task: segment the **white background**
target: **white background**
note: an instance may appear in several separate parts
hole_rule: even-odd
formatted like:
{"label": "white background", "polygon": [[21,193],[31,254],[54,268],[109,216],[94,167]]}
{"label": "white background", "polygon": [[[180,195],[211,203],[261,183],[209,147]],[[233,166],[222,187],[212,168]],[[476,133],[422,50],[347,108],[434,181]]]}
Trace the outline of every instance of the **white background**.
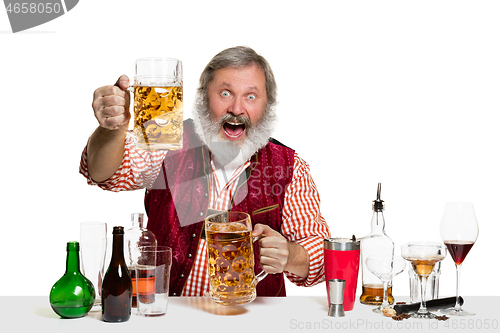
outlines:
{"label": "white background", "polygon": [[[64,272],[66,241],[79,240],[79,226],[82,221],[105,221],[110,231],[115,224],[129,227],[130,212],[143,211],[143,191],[116,194],[88,186],[78,171],[80,154],[89,136],[97,125],[91,106],[93,90],[103,85],[113,84],[120,74],[133,75],[134,59],[145,56],[167,56],[182,59],[184,66],[185,118],[189,117],[199,75],[210,58],[223,49],[238,45],[249,45],[269,60],[278,83],[280,121],[274,137],[293,148],[309,163],[322,200],[322,212],[336,237],[364,236],[370,231],[371,205],[375,198],[377,183],[381,181],[387,231],[398,247],[409,240],[440,240],[439,224],[445,203],[452,200],[470,201],[474,204],[480,228],[479,237],[463,265],[462,295],[498,295],[498,248],[500,192],[499,169],[500,3],[496,1],[236,1],[162,1],[84,0],[64,16],[24,32],[12,34],[6,12],[0,9],[1,164],[0,295],[48,295],[52,285]],[[444,260],[441,279],[441,296],[452,296],[455,292],[455,269],[450,257]],[[289,295],[326,295],[323,283],[313,288],[286,287]],[[408,276],[405,271],[394,280],[394,295],[408,295]]]}

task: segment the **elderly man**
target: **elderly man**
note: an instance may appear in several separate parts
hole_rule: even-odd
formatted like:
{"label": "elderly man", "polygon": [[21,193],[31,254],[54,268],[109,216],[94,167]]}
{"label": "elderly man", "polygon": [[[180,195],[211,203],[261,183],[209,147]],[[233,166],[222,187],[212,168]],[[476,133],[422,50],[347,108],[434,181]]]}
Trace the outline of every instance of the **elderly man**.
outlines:
{"label": "elderly man", "polygon": [[256,270],[261,269],[271,274],[257,285],[257,296],[285,296],[284,275],[298,286],[311,286],[324,281],[323,252],[323,239],[329,237],[329,229],[320,212],[320,200],[308,166],[293,150],[270,137],[276,122],[275,108],[277,91],[274,76],[267,60],[248,47],[234,47],[222,51],[211,60],[201,75],[192,119],[184,120],[183,149],[176,151],[144,151],[135,149],[132,140],[122,128],[129,120],[129,79],[122,75],[113,86],[103,86],[94,92],[93,107],[99,126],[91,136],[82,155],[80,170],[89,183],[111,191],[146,189],[145,202],[149,229],[155,234],[160,244],[173,247],[173,259],[170,286],[170,295],[200,296],[208,292],[207,253],[204,235],[203,220],[210,212],[234,210],[247,212],[251,216],[254,236],[263,235],[256,247]]}

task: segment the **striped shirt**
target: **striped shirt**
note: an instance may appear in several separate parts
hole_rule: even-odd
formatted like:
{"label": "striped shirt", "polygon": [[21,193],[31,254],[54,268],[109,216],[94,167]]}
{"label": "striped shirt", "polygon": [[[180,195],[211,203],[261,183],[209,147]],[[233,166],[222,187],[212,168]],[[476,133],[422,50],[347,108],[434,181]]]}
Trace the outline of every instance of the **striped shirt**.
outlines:
{"label": "striped shirt", "polygon": [[[324,281],[323,240],[330,237],[329,227],[320,213],[320,201],[316,186],[311,177],[308,164],[295,153],[292,180],[285,193],[282,221],[281,234],[289,241],[295,242],[303,246],[310,256],[309,273],[307,278],[301,278],[287,271],[283,272],[289,280],[299,286],[312,286]],[[88,184],[98,186],[103,189],[111,191],[135,190],[143,188],[151,189],[160,171],[164,159],[168,151],[148,151],[135,149],[132,138],[128,135],[125,142],[125,149],[123,159],[119,168],[112,177],[102,183],[95,183],[88,174],[87,163],[87,147],[83,151],[80,164],[80,173],[86,177]],[[249,159],[234,171],[227,180],[218,178],[213,161],[211,162],[212,170],[210,181],[209,208],[220,210],[227,210],[237,185],[239,177],[251,163]],[[182,293],[183,296],[203,296],[209,291],[206,240],[200,239],[196,255],[196,259]]]}

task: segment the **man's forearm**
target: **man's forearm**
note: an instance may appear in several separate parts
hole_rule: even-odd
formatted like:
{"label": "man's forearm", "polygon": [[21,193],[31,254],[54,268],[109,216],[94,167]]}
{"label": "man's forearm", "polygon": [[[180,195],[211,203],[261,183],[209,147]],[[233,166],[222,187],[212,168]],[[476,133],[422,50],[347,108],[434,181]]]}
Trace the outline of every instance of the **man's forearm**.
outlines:
{"label": "man's forearm", "polygon": [[101,182],[106,180],[112,176],[118,169],[123,158],[125,140],[126,132],[122,130],[109,130],[99,126],[91,136],[88,142],[87,149],[88,172],[90,177],[96,182]]}
{"label": "man's forearm", "polygon": [[310,262],[309,258],[309,254],[305,248],[301,245],[297,243],[288,241],[288,248],[289,254],[287,263],[285,267],[285,270],[298,276],[302,278],[307,278],[309,273],[309,266]]}

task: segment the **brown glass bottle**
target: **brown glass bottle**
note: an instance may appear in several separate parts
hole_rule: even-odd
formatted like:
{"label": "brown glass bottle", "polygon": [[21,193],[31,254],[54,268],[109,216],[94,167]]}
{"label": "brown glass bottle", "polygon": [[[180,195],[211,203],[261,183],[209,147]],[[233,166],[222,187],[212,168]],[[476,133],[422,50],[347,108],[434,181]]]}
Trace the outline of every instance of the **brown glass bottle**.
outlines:
{"label": "brown glass bottle", "polygon": [[113,247],[111,260],[102,283],[102,320],[108,322],[123,322],[128,321],[131,315],[132,301],[132,281],[124,259],[124,231],[123,227],[113,227]]}

